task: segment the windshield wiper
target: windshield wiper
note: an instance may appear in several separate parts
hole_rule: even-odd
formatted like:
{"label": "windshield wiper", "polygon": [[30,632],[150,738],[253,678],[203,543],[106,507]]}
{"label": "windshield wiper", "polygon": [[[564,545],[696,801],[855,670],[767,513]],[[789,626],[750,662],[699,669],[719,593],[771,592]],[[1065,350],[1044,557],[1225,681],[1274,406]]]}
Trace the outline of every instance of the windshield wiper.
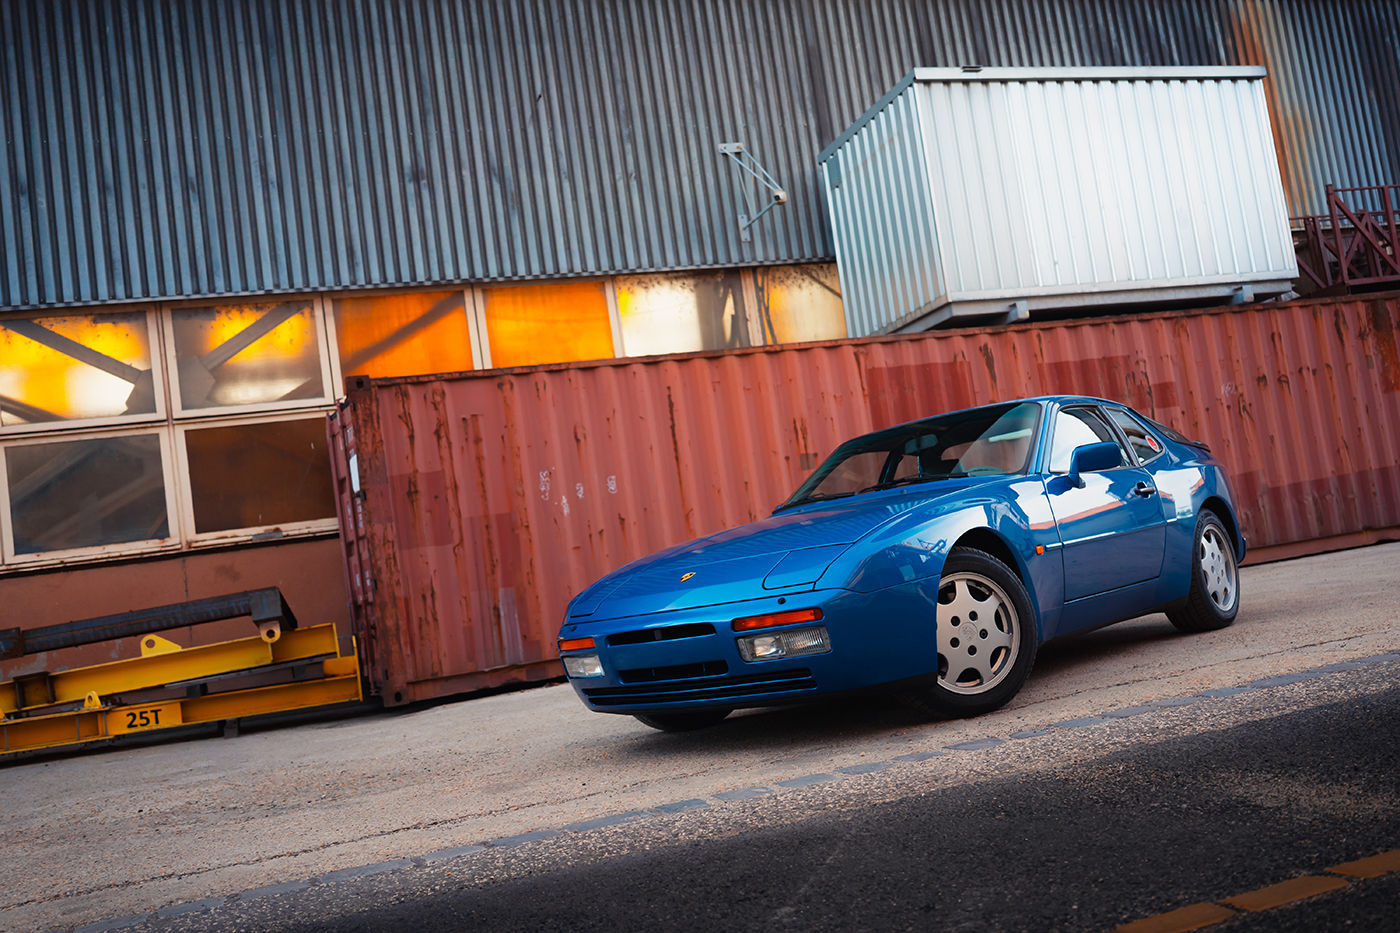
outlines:
{"label": "windshield wiper", "polygon": [[861,490],[861,493],[884,490],[906,485],[936,481],[940,480],[966,477],[971,474],[964,472],[953,472],[948,474],[932,475],[913,475],[872,485]]}

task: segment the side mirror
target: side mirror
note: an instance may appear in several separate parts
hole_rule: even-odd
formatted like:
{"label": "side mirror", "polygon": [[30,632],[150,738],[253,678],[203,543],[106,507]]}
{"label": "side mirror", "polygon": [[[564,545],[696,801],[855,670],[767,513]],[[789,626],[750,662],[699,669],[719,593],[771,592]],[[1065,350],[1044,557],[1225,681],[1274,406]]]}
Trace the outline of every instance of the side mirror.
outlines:
{"label": "side mirror", "polygon": [[1113,469],[1122,465],[1122,454],[1118,444],[1110,442],[1102,442],[1080,446],[1074,449],[1071,455],[1067,478],[1076,488],[1083,488],[1085,484],[1080,473]]}

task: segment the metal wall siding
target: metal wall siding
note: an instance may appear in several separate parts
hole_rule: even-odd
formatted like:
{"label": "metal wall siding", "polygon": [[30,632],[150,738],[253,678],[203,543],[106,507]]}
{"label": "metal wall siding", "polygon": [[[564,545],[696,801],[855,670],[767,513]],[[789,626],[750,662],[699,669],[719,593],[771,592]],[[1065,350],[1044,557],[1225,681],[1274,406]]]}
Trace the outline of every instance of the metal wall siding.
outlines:
{"label": "metal wall siding", "polygon": [[[1169,5],[1126,4],[1110,0],[769,0],[671,0],[348,3],[133,0],[17,0],[0,6],[0,115],[7,143],[0,157],[0,308],[807,261],[832,259],[834,252],[815,156],[902,75],[919,66],[1263,64],[1270,69],[1269,101],[1291,212],[1320,211],[1324,184],[1377,184],[1400,177],[1400,7],[1386,0],[1189,0]],[[716,147],[740,139],[788,190],[791,199],[754,226],[752,243],[739,238],[740,175]]]}
{"label": "metal wall siding", "polygon": [[[650,552],[767,515],[837,444],[856,434],[945,410],[1042,393],[1087,394],[1117,399],[1210,444],[1231,471],[1241,523],[1255,555],[1268,548],[1327,549],[1329,538],[1400,533],[1400,299],[1394,295],[983,329],[615,362],[361,382],[333,418],[342,529],[356,620],[372,681],[389,702],[402,702],[508,682],[558,675],[554,638],[568,599],[599,576]],[[345,465],[350,449],[358,452],[364,497],[349,496]]]}
{"label": "metal wall siding", "polygon": [[[1258,68],[1199,68],[1146,72],[1139,69],[1068,71],[1056,69],[914,70],[823,153],[845,296],[848,332],[857,336],[891,331],[949,301],[955,316],[964,302],[977,302],[975,313],[1002,311],[1017,298],[1071,305],[1103,293],[1123,292],[1126,301],[1141,301],[1145,290],[1173,299],[1219,293],[1246,282],[1272,282],[1276,294],[1297,274]],[[937,294],[907,288],[914,275],[937,279]],[[904,189],[897,181],[917,175],[917,190]],[[925,221],[937,228],[931,242],[922,235]]]}

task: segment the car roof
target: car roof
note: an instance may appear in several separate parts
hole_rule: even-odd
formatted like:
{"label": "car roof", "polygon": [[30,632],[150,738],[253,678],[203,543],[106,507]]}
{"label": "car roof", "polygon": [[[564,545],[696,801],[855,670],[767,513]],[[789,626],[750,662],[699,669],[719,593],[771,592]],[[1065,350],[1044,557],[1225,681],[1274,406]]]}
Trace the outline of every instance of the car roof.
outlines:
{"label": "car roof", "polygon": [[917,424],[930,419],[952,414],[984,408],[1004,405],[1009,406],[1028,403],[1040,405],[1052,404],[1104,404],[1127,407],[1126,403],[1097,397],[1078,395],[1042,395],[1038,396],[1001,400],[932,414],[867,432],[866,436]]}

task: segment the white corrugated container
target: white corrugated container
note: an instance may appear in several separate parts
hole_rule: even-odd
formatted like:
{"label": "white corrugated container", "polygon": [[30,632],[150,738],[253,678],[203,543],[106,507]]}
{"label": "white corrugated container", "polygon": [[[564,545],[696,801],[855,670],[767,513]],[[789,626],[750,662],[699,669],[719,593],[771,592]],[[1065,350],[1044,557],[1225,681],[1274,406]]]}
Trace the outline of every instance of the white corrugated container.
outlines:
{"label": "white corrugated container", "polygon": [[1266,70],[1258,67],[1190,67],[1186,68],[1041,68],[915,69],[819,155],[831,215],[849,336],[928,329],[952,318],[1022,317],[1035,311],[1112,304],[1166,304],[1235,297],[1241,300],[1286,292],[1298,274],[1262,82]]}

